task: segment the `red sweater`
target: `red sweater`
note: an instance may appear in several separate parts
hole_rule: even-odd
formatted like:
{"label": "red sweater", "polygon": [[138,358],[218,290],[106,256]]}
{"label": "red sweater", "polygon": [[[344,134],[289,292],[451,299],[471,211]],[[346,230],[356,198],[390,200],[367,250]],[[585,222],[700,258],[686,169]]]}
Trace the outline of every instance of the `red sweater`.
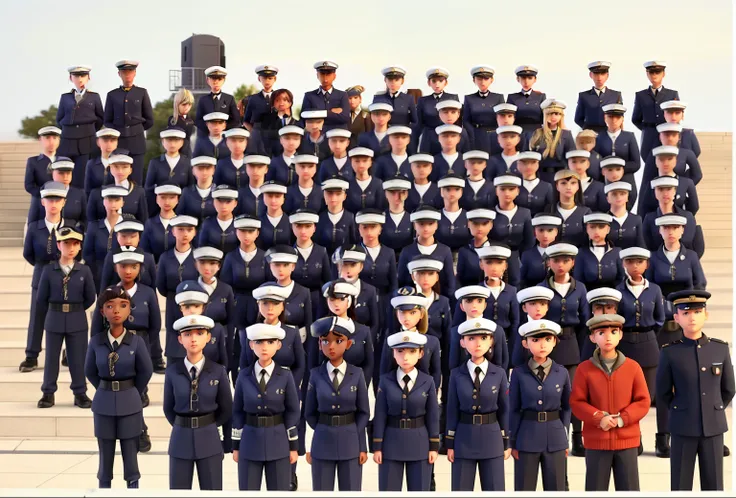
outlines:
{"label": "red sweater", "polygon": [[[585,448],[595,450],[620,450],[639,447],[641,435],[639,421],[646,416],[650,407],[650,397],[643,372],[639,364],[633,360],[627,358],[620,352],[610,375],[600,363],[599,351],[597,349],[592,359],[582,362],[578,367],[574,377],[570,402],[573,414],[583,422],[583,439]],[[624,425],[604,432],[600,427],[600,421],[607,414],[620,414]]]}

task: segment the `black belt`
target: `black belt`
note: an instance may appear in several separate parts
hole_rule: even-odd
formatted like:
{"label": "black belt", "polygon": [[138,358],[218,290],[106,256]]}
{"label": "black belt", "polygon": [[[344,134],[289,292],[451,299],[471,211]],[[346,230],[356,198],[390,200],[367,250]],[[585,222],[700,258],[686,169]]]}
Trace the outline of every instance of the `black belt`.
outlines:
{"label": "black belt", "polygon": [[522,420],[531,420],[536,421],[541,423],[560,419],[560,415],[559,411],[548,412],[522,411]]}
{"label": "black belt", "polygon": [[653,331],[653,327],[624,327],[623,330],[624,333],[646,333],[652,331]]}
{"label": "black belt", "polygon": [[70,312],[74,312],[85,311],[83,304],[79,303],[66,303],[62,304],[56,303],[49,303],[49,310],[54,311],[66,313]]}
{"label": "black belt", "polygon": [[425,419],[424,415],[419,417],[411,418],[392,417],[388,417],[387,423],[387,427],[405,429],[411,429],[420,428],[425,426]]}
{"label": "black belt", "polygon": [[497,422],[497,417],[496,412],[488,413],[479,413],[473,414],[465,412],[460,412],[459,422],[464,424],[481,425],[492,424]]}
{"label": "black belt", "polygon": [[355,422],[355,412],[339,415],[333,415],[320,413],[319,416],[318,423],[334,427],[337,426],[342,426],[351,424]]}
{"label": "black belt", "polygon": [[576,332],[574,327],[562,327],[560,337],[565,338],[569,338],[575,335]]}
{"label": "black belt", "polygon": [[187,428],[191,428],[195,429],[207,426],[215,423],[215,413],[209,413],[199,416],[184,416],[176,415],[175,421],[175,425]]}
{"label": "black belt", "polygon": [[246,413],[245,424],[252,427],[260,428],[264,428],[273,427],[278,425],[283,424],[283,414],[279,414],[262,416]]}
{"label": "black belt", "polygon": [[135,383],[134,379],[130,379],[117,381],[117,380],[114,381],[102,379],[100,381],[98,389],[106,390],[115,392],[122,391],[135,387]]}

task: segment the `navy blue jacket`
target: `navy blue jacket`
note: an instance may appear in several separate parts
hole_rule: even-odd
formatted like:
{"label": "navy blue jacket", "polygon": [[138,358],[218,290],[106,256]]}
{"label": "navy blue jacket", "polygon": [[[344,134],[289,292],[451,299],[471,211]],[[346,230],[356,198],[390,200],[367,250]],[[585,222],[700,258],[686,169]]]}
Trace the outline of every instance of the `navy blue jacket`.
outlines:
{"label": "navy blue jacket", "polygon": [[144,186],[148,203],[148,211],[151,216],[159,212],[159,208],[156,201],[155,187],[166,182],[171,182],[177,185],[183,189],[186,187],[195,183],[190,160],[187,156],[181,155],[173,171],[166,160],[166,154],[151,159],[149,163]]}
{"label": "navy blue jacket", "polygon": [[[311,456],[316,459],[332,461],[351,460],[359,457],[359,452],[367,452],[366,435],[366,428],[370,414],[370,408],[365,378],[361,369],[348,363],[345,375],[339,378],[340,382],[338,389],[334,389],[331,375],[329,375],[324,364],[312,369],[310,373],[306,399],[304,403],[304,416],[308,424],[314,431],[311,444]],[[355,423],[341,426],[332,426],[318,423],[320,414],[331,415],[343,415],[349,413],[355,413]]]}
{"label": "navy blue jacket", "polygon": [[294,235],[289,220],[289,216],[284,212],[276,227],[271,223],[266,213],[259,216],[261,223],[261,227],[259,235],[256,241],[256,245],[260,248],[266,250],[276,245],[291,245],[294,240]]}
{"label": "navy blue jacket", "polygon": [[161,255],[157,268],[156,287],[160,295],[166,298],[166,349],[165,353],[167,357],[184,357],[187,353],[177,339],[177,334],[173,327],[174,321],[182,316],[179,306],[175,303],[176,288],[183,280],[196,280],[198,276],[192,251],[181,265],[175,255],[175,247]]}
{"label": "navy blue jacket", "polygon": [[[647,249],[653,252],[658,250],[663,245],[663,240],[659,232],[659,227],[656,226],[656,218],[662,215],[661,209],[657,206],[656,210],[646,213],[643,223],[643,234]],[[689,249],[696,250],[699,241],[702,245],[702,240],[698,241],[697,225],[694,216],[686,210],[675,205],[673,208],[673,214],[685,217],[687,221],[685,226],[683,235],[680,241],[683,245]]]}
{"label": "navy blue jacket", "polygon": [[[318,156],[320,163],[318,167],[318,173],[317,177],[321,183],[324,178],[321,172],[321,162],[329,158],[332,154],[331,149],[330,151],[328,140],[324,134],[321,134],[317,142],[312,141],[310,134],[305,134],[297,151],[297,154],[309,154]],[[352,168],[349,167],[349,160],[345,167],[352,173]],[[337,174],[335,173],[330,173],[328,177],[332,174]]]}
{"label": "navy blue jacket", "polygon": [[[166,418],[172,426],[168,454],[172,457],[187,460],[198,460],[224,454],[217,427],[225,424],[230,421],[233,411],[233,400],[226,369],[221,365],[206,359],[201,371],[198,375],[197,404],[190,403],[192,388],[192,380],[182,358],[167,365],[164,388],[163,410]],[[175,424],[176,415],[188,417],[201,416],[211,413],[215,414],[215,423],[197,428],[187,428]]]}
{"label": "navy blue jacket", "polygon": [[634,107],[632,115],[632,122],[638,129],[642,130],[645,128],[656,128],[656,126],[665,122],[664,113],[660,107],[660,103],[675,100],[679,100],[679,93],[675,90],[661,87],[656,99],[652,92],[651,87],[646,88],[646,89],[636,92],[635,97]]}
{"label": "navy blue jacket", "polygon": [[103,165],[101,157],[97,156],[89,159],[85,167],[84,190],[88,198],[93,190],[99,188],[106,184],[110,184],[114,182],[108,166]]}
{"label": "navy blue jacket", "polygon": [[374,344],[378,344],[378,338],[380,319],[379,311],[377,290],[372,285],[360,280],[360,292],[355,298],[355,321],[366,326],[370,329],[372,339]]}
{"label": "navy blue jacket", "polygon": [[615,156],[624,159],[626,163],[623,168],[625,174],[631,175],[637,172],[641,165],[641,158],[638,143],[636,137],[633,132],[627,131],[621,131],[614,144],[606,131],[598,134],[596,141],[595,149],[602,157]]}
{"label": "navy blue jacket", "polygon": [[[492,363],[500,367],[504,370],[508,370],[510,361],[508,344],[506,338],[506,333],[498,326],[493,333]],[[453,326],[450,331],[448,364],[450,370],[466,363],[470,358],[470,356],[460,343],[460,336],[458,332],[459,326]]]}
{"label": "navy blue jacket", "polygon": [[415,237],[413,227],[413,225],[410,220],[410,210],[404,211],[403,215],[397,227],[388,208],[385,212],[386,221],[382,228],[379,238],[380,243],[390,248],[396,252],[400,252],[405,247],[412,243]]}
{"label": "navy blue jacket", "polygon": [[366,258],[364,262],[363,269],[360,274],[360,279],[364,282],[374,287],[379,297],[388,296],[398,288],[398,281],[396,261],[394,253],[392,249],[386,245],[382,245],[375,261],[366,248]]}
{"label": "navy blue jacket", "polygon": [[266,101],[263,91],[248,96],[248,98],[244,113],[243,120],[244,123],[248,123],[252,125],[260,124],[265,116],[271,112],[272,107],[270,103]]}
{"label": "navy blue jacket", "polygon": [[323,159],[322,159],[318,166],[317,181],[320,184],[333,176],[338,176],[349,182],[354,179],[355,175],[354,171],[352,167],[351,159],[348,158],[342,168],[338,169],[333,156],[331,155]]}
{"label": "navy blue jacket", "polygon": [[239,244],[234,226],[233,219],[231,219],[231,224],[224,232],[219,224],[216,215],[207,219],[205,219],[197,235],[197,246],[200,247],[210,246],[219,249],[226,254],[237,248]]}
{"label": "navy blue jacket", "polygon": [[156,263],[164,252],[175,246],[175,239],[170,225],[164,227],[159,216],[151,216],[145,223],[140,245],[143,251],[152,254]]}
{"label": "navy blue jacket", "polygon": [[389,142],[389,135],[385,134],[382,140],[379,141],[374,131],[362,132],[358,137],[358,146],[371,149],[374,153],[374,159],[382,155],[390,154],[391,150],[391,146]]}
{"label": "navy blue jacket", "polygon": [[[567,219],[563,219],[562,224],[559,229],[558,242],[570,243],[579,247],[587,244],[588,240],[584,222],[584,216],[591,213],[590,207],[582,206],[576,206],[575,210]],[[558,209],[558,204],[553,204],[546,207],[545,212],[562,216]]]}
{"label": "navy blue jacket", "polygon": [[[528,149],[532,151],[539,152],[543,157],[539,164],[539,172],[537,176],[543,180],[548,182],[553,183],[553,178],[556,171],[567,168],[566,153],[576,149],[575,141],[570,130],[558,128],[557,133],[562,132],[563,134],[555,150],[555,154],[548,157],[544,157],[547,146],[542,135],[537,144],[532,144],[530,139]],[[518,119],[518,111],[517,113],[517,121]]]}
{"label": "navy blue jacket", "polygon": [[252,290],[267,281],[273,280],[269,266],[265,260],[265,252],[261,249],[256,249],[256,255],[247,264],[241,255],[240,250],[236,249],[226,255],[219,276],[220,280],[232,286],[235,298],[235,326],[239,329],[251,324],[255,323],[258,312],[257,304],[252,295]]}
{"label": "navy blue jacket", "polygon": [[[265,181],[275,181],[283,185],[289,186],[292,185],[298,181],[298,176],[295,171],[295,167],[293,163],[287,163],[281,153],[272,158],[265,176]],[[248,184],[246,179],[244,185]]]}
{"label": "navy blue jacket", "polygon": [[[376,396],[375,412],[373,422],[373,451],[382,451],[385,459],[399,461],[421,461],[427,459],[429,451],[437,451],[439,447],[439,410],[436,387],[432,377],[418,370],[416,380],[408,394],[404,399],[403,389],[397,381],[395,369],[381,376]],[[389,418],[411,418],[424,417],[425,423],[423,427],[404,429],[387,425]]]}
{"label": "navy blue jacket", "polygon": [[[631,292],[624,281],[615,287],[622,293],[622,298],[618,306],[618,313],[627,319],[624,325],[624,329],[633,327],[644,328],[657,329],[662,326],[665,320],[664,299],[661,289],[656,283],[648,282],[646,287],[642,291],[638,298]],[[624,339],[626,335],[624,332]]]}
{"label": "navy blue jacket", "polygon": [[[144,188],[131,182],[128,188],[128,195],[124,197],[122,212],[134,215],[138,221],[144,222],[149,218],[148,213],[148,205]],[[106,216],[106,212],[101,194],[101,187],[91,190],[87,203],[86,217],[89,222],[96,220],[103,220]]]}
{"label": "navy blue jacket", "polygon": [[314,182],[312,189],[308,196],[304,196],[301,191],[298,184],[291,185],[287,188],[287,192],[283,210],[287,213],[292,214],[298,209],[310,209],[319,213],[326,209],[324,198],[320,185]]}
{"label": "navy blue jacket", "polygon": [[319,220],[316,227],[316,232],[313,240],[318,244],[324,247],[329,255],[333,254],[337,247],[348,244],[356,244],[359,240],[357,227],[354,221],[354,215],[350,211],[344,210],[341,219],[334,225],[328,215],[328,211],[326,210],[319,214]]}
{"label": "navy blue jacket", "polygon": [[356,213],[361,210],[370,208],[377,209],[385,209],[387,202],[382,185],[382,181],[376,177],[374,175],[365,189],[362,189],[355,178],[349,180],[349,187],[344,204],[345,209],[352,213]]}
{"label": "navy blue jacket", "polygon": [[[369,326],[355,322],[355,332],[351,338],[353,342],[352,346],[344,352],[344,360],[351,365],[361,368],[368,387],[372,381],[375,365],[375,360],[374,343]],[[307,366],[310,370],[321,365],[325,368],[324,363],[328,360],[322,353],[317,339],[311,338],[307,343]]]}
{"label": "navy blue jacket", "polygon": [[145,153],[145,144],[144,131],[150,129],[154,123],[153,111],[150,98],[146,89],[135,85],[126,92],[121,86],[107,93],[104,109],[104,127],[114,128],[120,132],[120,137],[139,137],[138,141],[132,142],[137,146],[142,146],[142,150],[132,148],[128,149],[131,154],[140,154]]}
{"label": "navy blue jacket", "polygon": [[[235,302],[234,293],[231,286],[227,283],[218,280],[215,289],[209,296],[209,300],[203,314],[213,320],[217,325],[221,325],[223,329],[223,338],[228,357],[232,357],[235,332]],[[219,361],[217,362],[227,367],[227,362]]]}
{"label": "navy blue jacket", "polygon": [[[131,312],[129,318],[125,321],[124,326],[127,331],[134,331],[145,343],[147,347],[150,341],[150,337],[154,334],[158,335],[161,331],[161,312],[156,292],[154,288],[145,285],[138,282],[136,291],[131,298]],[[96,309],[92,314],[92,319],[90,329],[90,336],[94,336],[103,332],[103,322],[101,313]]]}
{"label": "navy blue jacket", "polygon": [[[92,404],[92,412],[97,415],[112,416],[125,416],[143,412],[141,396],[145,391],[153,372],[151,358],[143,338],[130,331],[126,331],[115,351],[112,347],[106,332],[92,337],[87,350],[85,362],[85,376],[96,389]],[[135,388],[116,391],[98,388],[101,380],[112,381],[134,379]],[[108,357],[114,350],[117,354],[119,359],[115,363],[114,367],[115,377],[110,376],[109,361]]]}
{"label": "navy blue jacket", "polygon": [[590,306],[586,299],[587,290],[584,284],[577,282],[572,276],[570,280],[570,288],[565,296],[561,296],[551,282],[553,277],[549,277],[537,285],[539,285],[552,289],[554,293],[553,298],[550,302],[548,311],[545,318],[559,324],[563,328],[563,332],[557,345],[550,356],[556,362],[564,366],[577,365],[580,361],[580,352],[583,342],[588,340],[588,330],[585,323],[591,316]]}
{"label": "navy blue jacket", "polygon": [[520,126],[527,132],[530,132],[542,126],[543,118],[543,113],[540,106],[543,101],[547,98],[545,93],[533,90],[527,97],[522,91],[507,95],[507,102],[517,106],[517,110],[514,124]]}
{"label": "navy blue jacket", "polygon": [[[301,340],[299,332],[295,327],[281,323],[281,327],[285,332],[285,338],[281,340],[282,346],[272,358],[278,365],[286,368],[290,371],[292,379],[297,387],[301,385],[306,368],[307,357]],[[250,346],[244,329],[239,331],[241,344],[241,352],[239,361],[241,373],[246,370],[252,373],[254,366],[258,359]],[[258,382],[259,378],[256,382],[256,387]]]}
{"label": "navy blue jacket", "polygon": [[607,200],[606,195],[604,191],[605,185],[601,182],[588,177],[586,182],[588,185],[583,193],[583,201],[585,206],[589,208],[593,212],[605,212],[609,209],[610,205]]}
{"label": "navy blue jacket", "polygon": [[372,175],[378,178],[382,181],[386,181],[398,174],[401,174],[413,182],[413,175],[411,171],[411,167],[407,157],[398,167],[389,150],[389,153],[375,158],[372,167]]}
{"label": "navy blue jacket", "polygon": [[443,207],[443,200],[439,189],[436,182],[430,181],[429,187],[422,197],[413,183],[412,187],[409,191],[405,204],[405,210],[409,213],[413,212],[420,204],[422,204],[440,209]]}
{"label": "navy blue jacket", "polygon": [[436,108],[436,104],[442,101],[449,100],[460,101],[459,95],[443,92],[437,99],[434,94],[419,97],[417,103],[417,122],[416,124],[417,136],[428,129],[434,130],[434,128],[443,124],[439,117],[439,112]]}
{"label": "navy blue jacket", "polygon": [[236,168],[230,157],[219,159],[217,162],[213,179],[213,183],[217,185],[228,185],[236,189],[247,188],[249,183],[246,171],[246,166],[244,163],[240,168]]}
{"label": "navy blue jacket", "polygon": [[[536,453],[561,451],[568,448],[568,434],[571,417],[571,410],[569,402],[571,391],[571,384],[566,368],[553,362],[544,381],[540,382],[535,372],[531,371],[526,361],[522,366],[515,367],[510,386],[510,448],[523,452]],[[523,420],[524,411],[533,412],[559,412],[561,418],[543,423],[539,423],[535,420]]]}
{"label": "navy blue jacket", "polygon": [[[614,216],[610,231],[609,238],[614,245],[622,249],[626,249],[632,247],[645,247],[643,231],[642,220],[640,216],[628,212],[624,224],[620,224]],[[606,211],[610,214],[610,211]]]}
{"label": "navy blue jacket", "polygon": [[86,89],[83,96],[79,103],[76,102],[75,97],[76,90],[73,89],[68,92],[61,94],[56,117],[56,125],[62,128],[62,139],[78,139],[90,137],[94,137],[97,130],[102,127],[104,117],[101,99],[99,94]]}
{"label": "navy blue jacket", "polygon": [[[692,251],[681,246],[680,251],[673,264],[668,260],[664,252],[664,246],[652,252],[648,267],[645,276],[648,280],[659,285],[665,298],[673,292],[689,289],[705,289],[707,284],[706,276],[696,254]],[[665,300],[665,311],[668,321],[673,315],[673,307],[671,302]]]}
{"label": "navy blue jacket", "polygon": [[226,142],[226,138],[223,136],[220,142],[216,146],[210,139],[206,132],[204,134],[196,136],[193,152],[193,157],[204,156],[213,157],[218,160],[222,159],[226,159],[230,157],[230,151],[227,147]]}
{"label": "navy blue jacket", "polygon": [[512,172],[514,174],[519,176],[517,164],[518,160],[513,161],[509,166],[503,157],[502,152],[496,153],[498,154],[491,155],[487,163],[487,167],[484,171],[484,177],[491,182],[498,176],[504,175],[508,172]]}
{"label": "navy blue jacket", "polygon": [[297,250],[298,258],[292,276],[293,280],[310,291],[313,314],[312,316],[316,319],[321,317],[326,307],[326,303],[321,292],[322,286],[333,279],[330,258],[325,248],[317,244],[313,244],[312,249],[306,261],[304,259],[300,251]]}
{"label": "navy blue jacket", "polygon": [[711,437],[725,433],[728,429],[726,408],[733,398],[735,392],[733,367],[727,342],[718,339],[710,338],[703,334],[698,340],[684,338],[662,347],[657,373],[656,386],[656,400],[660,409],[668,408],[669,416],[669,430],[672,434],[689,437]]}
{"label": "navy blue jacket", "polygon": [[[441,385],[442,368],[440,339],[433,335],[427,335],[427,342],[423,347],[424,352],[423,356],[416,365],[417,370],[430,376],[433,380],[436,388]],[[380,370],[380,374],[384,375],[390,372],[395,372],[398,366],[393,356],[393,349],[387,345],[387,339],[388,335],[382,339],[383,344],[381,349]],[[401,330],[401,326],[396,323],[398,322],[394,319],[395,328],[389,330]]]}
{"label": "navy blue jacket", "polygon": [[606,127],[602,107],[611,104],[622,104],[622,99],[621,92],[610,89],[606,87],[604,92],[599,96],[595,88],[579,93],[575,112],[574,121],[581,129]]}
{"label": "navy blue jacket", "polygon": [[[115,270],[115,265],[113,262],[113,254],[119,252],[119,246],[116,242],[111,251],[108,251],[102,264],[102,270],[100,276],[100,289],[103,290],[109,286],[117,284],[120,280],[119,276]],[[156,267],[153,255],[144,251],[144,261],[140,268],[138,280],[141,283],[149,287],[156,288]]]}
{"label": "navy blue jacket", "polygon": [[[37,289],[42,269],[50,262],[57,261],[60,255],[56,242],[55,232],[50,233],[45,224],[45,220],[41,220],[29,224],[24,241],[23,257],[29,264],[34,266],[34,270],[32,280],[32,287]],[[75,226],[74,222],[62,219],[59,224],[59,228],[67,226]]]}
{"label": "navy blue jacket", "polygon": [[198,219],[200,228],[204,219],[218,215],[214,207],[211,191],[216,186],[212,184],[207,196],[203,199],[199,193],[196,184],[194,184],[182,190],[182,194],[176,209],[177,215],[185,215],[192,216]]}
{"label": "navy blue jacket", "polygon": [[397,93],[393,98],[388,91],[376,94],[373,98],[373,103],[377,103],[381,102],[390,104],[393,108],[389,124],[393,126],[400,125],[413,127],[417,124],[418,118],[414,97],[403,92]]}
{"label": "navy blue jacket", "polygon": [[[237,103],[232,95],[222,92],[219,93],[219,97],[215,100],[213,92],[207,94],[203,95],[198,99],[197,104],[194,123],[198,131],[198,135],[202,137],[207,137],[209,133],[207,125],[204,120],[204,116],[213,112],[219,112],[227,114],[229,117],[227,121],[226,129],[241,127],[241,120],[240,113],[237,108]],[[198,156],[195,152],[194,157]]]}
{"label": "navy blue jacket", "polygon": [[[517,289],[511,285],[505,284],[496,299],[492,292],[487,300],[487,305],[482,316],[497,323],[497,327],[504,331],[507,340],[511,345],[515,341],[518,334],[518,329],[520,321],[520,310],[517,299]],[[466,315],[460,308],[459,300],[454,307],[452,326],[456,327],[463,323],[466,319]]]}
{"label": "navy blue jacket", "polygon": [[573,273],[574,278],[585,285],[587,290],[593,290],[602,287],[609,287],[613,288],[625,280],[625,275],[623,265],[619,256],[620,252],[620,248],[607,244],[605,253],[600,261],[593,252],[590,244],[580,248],[576,258]]}
{"label": "navy blue jacket", "polygon": [[[696,187],[692,179],[684,175],[676,173],[675,176],[678,181],[674,202],[676,206],[683,208],[695,215],[699,209],[699,199]],[[642,188],[639,204],[639,211],[646,213],[653,211],[658,207],[658,201],[652,188],[645,189]],[[647,162],[653,159],[652,155]]]}
{"label": "navy blue jacket", "polygon": [[[538,184],[529,192],[523,184],[515,201],[517,205],[528,209],[532,217],[537,214],[543,212],[546,206],[554,202],[553,186],[545,181],[539,180]],[[608,209],[608,203],[606,202],[604,211]]]}
{"label": "navy blue jacket", "polygon": [[[104,262],[107,254],[115,248],[119,247],[114,231],[108,230],[104,219],[89,224],[85,235],[82,250],[82,256],[85,262],[91,269],[97,284],[99,284],[101,278]],[[43,220],[39,221],[43,226]]]}
{"label": "navy blue jacket", "polygon": [[[477,393],[471,376],[465,364],[459,366],[451,371],[449,385],[445,444],[449,450],[454,448],[456,459],[481,460],[502,457],[506,446],[504,439],[508,437],[509,429],[509,388],[508,379],[504,370],[489,362],[486,374]],[[461,412],[472,414],[496,413],[498,421],[492,424],[475,425],[460,422]]]}
{"label": "navy blue jacket", "polygon": [[[271,461],[288,458],[289,452],[298,450],[297,426],[300,418],[299,396],[295,382],[287,367],[280,366],[277,362],[266,385],[266,390],[262,392],[253,367],[241,370],[236,381],[233,405],[233,449],[241,451],[240,457],[253,461]],[[271,427],[256,427],[246,424],[246,416],[272,416],[281,414],[284,422]],[[240,441],[246,442],[241,448]]]}
{"label": "navy blue jacket", "polygon": [[497,105],[505,102],[504,94],[495,93],[489,91],[485,97],[481,96],[479,91],[471,94],[465,95],[463,106],[463,124],[471,136],[471,143],[475,144],[475,133],[480,133],[486,130],[495,130],[497,126],[496,114],[493,108]]}
{"label": "navy blue jacket", "polygon": [[[72,221],[79,226],[82,230],[86,230],[87,220],[87,197],[82,189],[73,186],[69,186],[65,204],[61,212],[62,217]],[[45,209],[42,204],[40,197],[32,197],[28,217],[28,223],[43,220],[46,215]]]}
{"label": "navy blue jacket", "polygon": [[462,196],[459,202],[460,206],[467,211],[475,209],[492,209],[497,203],[497,199],[494,186],[493,181],[486,178],[483,178],[477,191],[471,186],[472,182],[466,178],[466,184],[463,190]]}
{"label": "navy blue jacket", "polygon": [[[431,253],[431,257],[441,260],[444,266],[440,274],[440,285],[441,295],[445,296],[452,301],[454,301],[454,296],[456,281],[453,269],[453,259],[451,249],[440,242],[436,242],[436,249]],[[418,243],[415,239],[409,246],[405,246],[402,250],[398,262],[398,282],[399,286],[414,286],[408,267],[408,263],[416,256],[422,254],[418,248]]]}
{"label": "navy blue jacket", "polygon": [[24,182],[25,189],[32,197],[40,197],[40,189],[45,183],[53,180],[50,168],[51,162],[50,158],[42,153],[37,156],[32,156],[27,159],[26,164]]}
{"label": "navy blue jacket", "polygon": [[456,251],[460,248],[468,244],[472,238],[468,226],[467,213],[461,207],[459,216],[452,223],[445,213],[443,209],[441,217],[438,223],[438,228],[435,234],[437,241],[446,245],[452,250]]}
{"label": "navy blue jacket", "polygon": [[[474,243],[472,241],[468,244],[458,249],[458,253],[456,273],[457,287],[480,284],[484,281],[484,275],[479,265],[479,260]],[[489,245],[487,240],[481,247]]]}
{"label": "navy blue jacket", "polygon": [[545,265],[544,258],[539,251],[539,247],[536,243],[534,246],[521,253],[520,262],[520,280],[522,289],[529,287],[534,286],[545,278],[547,274],[547,269]]}
{"label": "navy blue jacket", "polygon": [[[75,261],[68,280],[65,284],[65,274],[57,261],[44,267],[39,281],[37,297],[37,308],[39,316],[47,333],[66,333],[81,332],[86,333],[88,329],[86,310],[96,302],[96,291],[91,270],[84,264]],[[50,305],[63,305],[66,304],[77,306],[81,305],[83,309],[76,311],[64,312],[51,309]]]}
{"label": "navy blue jacket", "polygon": [[[325,132],[335,127],[348,128],[350,124],[350,107],[347,93],[333,87],[329,93],[321,93],[320,88],[305,93],[303,99],[301,111],[318,110],[327,110],[327,117],[325,121],[323,129]],[[331,111],[338,108],[342,109],[339,114]]]}

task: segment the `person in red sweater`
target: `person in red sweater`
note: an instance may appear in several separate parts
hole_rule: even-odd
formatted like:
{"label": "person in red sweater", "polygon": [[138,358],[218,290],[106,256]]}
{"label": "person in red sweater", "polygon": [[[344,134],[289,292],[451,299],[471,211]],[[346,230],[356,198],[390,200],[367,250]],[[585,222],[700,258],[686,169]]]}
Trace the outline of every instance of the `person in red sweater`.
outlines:
{"label": "person in red sweater", "polygon": [[580,364],[573,381],[570,402],[573,414],[583,422],[583,439],[586,452],[586,491],[608,491],[611,472],[613,470],[615,489],[619,491],[639,491],[638,450],[641,435],[639,423],[649,411],[650,398],[643,372],[638,363],[625,357],[617,348],[623,333],[624,317],[614,314],[602,314],[592,317],[586,324],[590,332],[590,339],[598,346],[592,358]]}

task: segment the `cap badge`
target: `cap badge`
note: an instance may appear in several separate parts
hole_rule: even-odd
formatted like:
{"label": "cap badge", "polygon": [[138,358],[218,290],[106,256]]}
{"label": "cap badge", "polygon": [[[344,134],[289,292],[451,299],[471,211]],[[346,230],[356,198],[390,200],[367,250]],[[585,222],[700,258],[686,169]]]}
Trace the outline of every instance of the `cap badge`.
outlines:
{"label": "cap badge", "polygon": [[191,317],[193,318],[190,318],[189,323],[191,325],[195,325],[197,321],[195,317]]}
{"label": "cap badge", "polygon": [[480,328],[481,326],[480,322],[476,322],[475,325],[476,328]]}
{"label": "cap badge", "polygon": [[409,288],[402,288],[398,290],[398,293],[405,296],[411,294],[411,289]]}
{"label": "cap badge", "polygon": [[408,335],[404,335],[402,340],[405,342],[409,342],[410,341],[410,337]]}

